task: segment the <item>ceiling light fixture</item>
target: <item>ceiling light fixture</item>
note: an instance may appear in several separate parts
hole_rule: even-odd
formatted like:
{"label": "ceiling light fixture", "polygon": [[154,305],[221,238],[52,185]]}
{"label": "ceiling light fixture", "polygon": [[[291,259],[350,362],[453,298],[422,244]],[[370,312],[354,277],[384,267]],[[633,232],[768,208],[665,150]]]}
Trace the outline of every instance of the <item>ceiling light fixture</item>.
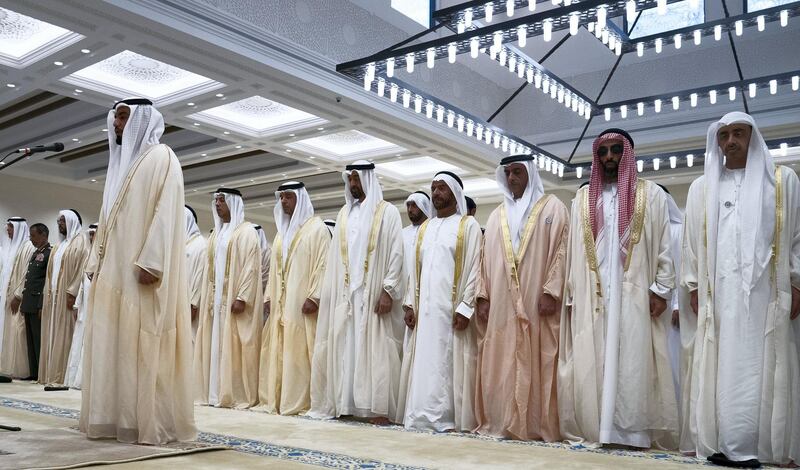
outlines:
{"label": "ceiling light fixture", "polygon": [[624,119],[623,107],[637,106],[637,110],[641,116],[646,107],[652,106],[657,114],[661,111],[661,105],[664,100],[670,101],[674,110],[678,110],[681,102],[689,102],[691,107],[697,107],[701,99],[708,98],[709,104],[717,104],[718,90],[728,90],[729,101],[735,101],[738,92],[747,93],[751,99],[757,97],[757,89],[768,89],[771,95],[777,94],[781,86],[787,88],[791,85],[793,91],[797,91],[800,86],[800,70],[796,71],[733,82],[718,84],[710,86],[691,89],[681,91],[676,94],[670,94],[651,96],[604,104],[602,108],[595,111],[594,115],[604,114],[606,120],[612,120],[612,110],[619,110],[620,117]]}

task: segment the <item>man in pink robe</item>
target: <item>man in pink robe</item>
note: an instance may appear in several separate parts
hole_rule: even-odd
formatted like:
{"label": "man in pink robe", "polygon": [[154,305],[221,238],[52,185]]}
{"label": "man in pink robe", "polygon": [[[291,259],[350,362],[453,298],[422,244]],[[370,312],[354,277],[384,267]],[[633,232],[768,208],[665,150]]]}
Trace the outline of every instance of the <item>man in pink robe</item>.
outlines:
{"label": "man in pink robe", "polygon": [[477,433],[499,437],[525,440],[536,439],[555,441],[560,439],[556,384],[559,331],[559,313],[565,276],[565,251],[568,233],[569,214],[565,205],[554,196],[545,196],[532,154],[505,157],[496,171],[496,179],[505,196],[503,203],[491,213],[486,229],[477,300],[479,344],[476,403]]}

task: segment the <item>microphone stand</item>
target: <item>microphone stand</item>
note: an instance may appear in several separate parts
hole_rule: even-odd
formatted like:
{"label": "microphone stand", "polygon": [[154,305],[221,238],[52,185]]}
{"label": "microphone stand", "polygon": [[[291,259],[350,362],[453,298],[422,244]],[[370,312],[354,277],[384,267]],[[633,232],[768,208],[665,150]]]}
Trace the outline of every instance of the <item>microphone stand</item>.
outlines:
{"label": "microphone stand", "polygon": [[19,158],[12,160],[10,162],[3,164],[4,161],[12,154],[18,152],[15,150],[11,150],[13,151],[8,152],[4,158],[0,161],[0,172],[26,157],[28,157],[31,155],[29,151],[22,154]]}

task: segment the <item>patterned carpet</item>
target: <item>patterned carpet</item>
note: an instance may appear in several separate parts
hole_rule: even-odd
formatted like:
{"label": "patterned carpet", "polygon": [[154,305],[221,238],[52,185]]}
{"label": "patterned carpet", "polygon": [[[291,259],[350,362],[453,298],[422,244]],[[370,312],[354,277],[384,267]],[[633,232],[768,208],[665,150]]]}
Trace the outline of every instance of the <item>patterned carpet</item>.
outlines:
{"label": "patterned carpet", "polygon": [[[498,439],[470,434],[415,432],[396,426],[381,427],[354,421],[322,421],[304,417],[282,417],[254,411],[218,409],[209,407],[196,407],[196,418],[200,432],[198,442],[205,444],[225,446],[235,452],[264,458],[264,463],[274,464],[276,468],[289,468],[289,464],[329,468],[372,469],[481,468],[679,468],[708,464],[704,461],[668,452],[646,452],[600,449],[566,443],[527,442]],[[0,385],[0,422],[8,421],[3,410],[26,413],[15,418],[38,415],[45,419],[59,419],[49,426],[54,427],[77,420],[80,395],[79,391],[57,392],[43,392],[39,385],[21,382]],[[209,463],[216,458],[212,454],[183,457],[188,462]],[[226,461],[224,467],[233,468],[235,464]],[[47,427],[43,421],[39,426]]]}

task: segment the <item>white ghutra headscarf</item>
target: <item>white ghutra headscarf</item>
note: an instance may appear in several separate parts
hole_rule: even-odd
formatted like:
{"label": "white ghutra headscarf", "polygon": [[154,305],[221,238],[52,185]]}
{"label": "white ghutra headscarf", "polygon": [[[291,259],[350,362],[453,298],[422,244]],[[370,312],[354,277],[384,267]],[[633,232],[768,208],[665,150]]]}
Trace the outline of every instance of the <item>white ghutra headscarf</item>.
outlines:
{"label": "white ghutra headscarf", "polygon": [[[63,258],[65,252],[67,247],[72,240],[81,233],[82,221],[78,212],[73,209],[59,211],[59,218],[63,216],[65,220],[66,228],[66,235],[62,235],[59,231],[60,242],[53,256],[53,265],[51,279],[51,291],[55,292],[57,287],[58,279]],[[53,299],[56,299],[54,294]]]}
{"label": "white ghutra headscarf", "polygon": [[[517,155],[503,158],[495,173],[496,180],[504,195],[504,201],[511,239],[514,250],[517,251],[522,237],[526,222],[531,210],[539,199],[544,196],[543,185],[532,155]],[[527,185],[523,194],[519,199],[515,199],[513,193],[508,185],[507,179],[505,175],[505,168],[512,164],[521,164],[525,166],[528,176]]]}
{"label": "white ghutra headscarf", "polygon": [[[200,230],[197,224],[197,217],[195,212],[190,206],[186,205],[184,209],[185,215],[186,237],[187,243],[193,236],[201,234]],[[215,209],[213,213],[216,213]]]}
{"label": "white ghutra headscarf", "polygon": [[[432,180],[432,181],[442,181],[446,183],[455,197],[457,206],[456,213],[463,216],[463,215],[467,214],[466,200],[463,189],[463,183],[459,177],[453,173],[448,171],[443,171],[436,174]],[[438,217],[437,209],[433,206],[432,213],[433,217]]]}
{"label": "white ghutra headscarf", "polygon": [[[13,237],[9,240],[4,230],[0,236],[6,238],[7,242],[5,246],[5,250],[2,254],[4,258],[0,264],[0,305],[5,306],[7,290],[9,281],[17,255],[21,247],[26,243],[30,243],[29,238],[29,229],[25,218],[13,217],[8,219],[7,223],[13,226]],[[5,321],[0,321],[0,352],[2,348]]]}
{"label": "white ghutra headscarf", "polygon": [[[109,146],[109,162],[103,196],[103,215],[108,216],[114,204],[131,167],[138,157],[151,146],[159,144],[159,140],[165,129],[163,115],[152,106],[152,102],[146,99],[133,98],[117,102],[107,116],[107,122]],[[114,126],[115,114],[120,107],[129,107],[130,115],[124,127],[121,145],[117,144]]]}
{"label": "white ghutra headscarf", "polygon": [[[359,160],[347,166],[342,174],[345,185],[345,198],[349,213],[356,204],[360,204],[359,223],[359,228],[356,232],[355,240],[348,239],[348,253],[351,265],[356,266],[363,266],[367,255],[369,236],[373,222],[373,216],[378,205],[383,199],[383,194],[375,168],[374,163],[364,160]],[[360,202],[351,195],[349,177],[353,173],[357,173],[365,196],[365,201]],[[362,286],[364,273],[363,269],[350,269],[350,287],[352,291]]]}
{"label": "white ghutra headscarf", "polygon": [[416,191],[408,196],[405,203],[412,202],[424,213],[427,218],[430,218],[432,214],[432,206],[430,198],[427,194],[421,191]]}
{"label": "white ghutra headscarf", "polygon": [[772,255],[771,243],[774,237],[775,223],[775,166],[768,148],[752,117],[743,112],[730,112],[718,121],[710,125],[708,130],[704,173],[706,189],[706,205],[707,237],[709,261],[709,272],[716,272],[717,236],[719,212],[719,182],[724,166],[724,150],[720,148],[717,134],[722,127],[738,123],[750,125],[752,129],[747,156],[742,192],[741,205],[742,220],[747,221],[741,228],[742,278],[742,289],[749,293],[756,284],[768,265]]}
{"label": "white ghutra headscarf", "polygon": [[[285,266],[288,250],[294,237],[301,226],[310,218],[314,216],[314,209],[305,186],[302,182],[290,181],[279,186],[275,193],[276,203],[273,213],[277,230],[280,235],[282,242],[282,259]],[[294,193],[297,198],[296,205],[293,214],[290,216],[284,212],[280,200],[280,194],[287,191]]]}

